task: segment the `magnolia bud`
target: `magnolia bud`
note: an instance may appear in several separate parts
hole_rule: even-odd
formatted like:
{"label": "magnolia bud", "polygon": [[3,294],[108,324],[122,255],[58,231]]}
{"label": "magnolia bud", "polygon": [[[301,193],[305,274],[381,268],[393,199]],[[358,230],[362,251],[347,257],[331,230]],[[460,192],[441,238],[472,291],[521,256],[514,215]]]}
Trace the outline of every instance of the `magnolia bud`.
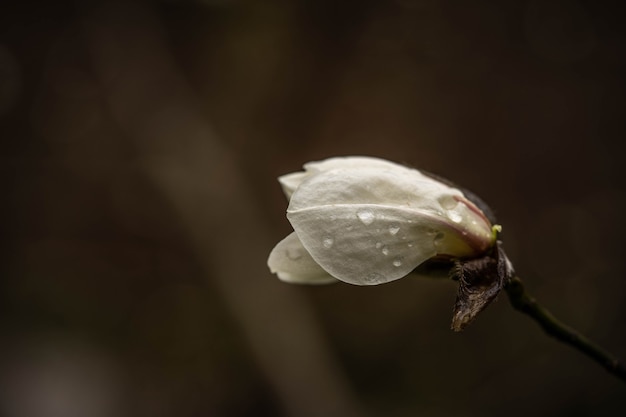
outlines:
{"label": "magnolia bud", "polygon": [[494,227],[482,211],[458,189],[413,169],[379,159],[367,157],[344,157],[305,164],[305,171],[289,174],[278,178],[290,202],[286,214],[295,231],[274,248],[268,260],[269,269],[284,281],[311,284],[332,282],[337,280],[356,285],[373,285],[389,282],[404,277],[420,265],[433,258],[456,260],[482,257],[494,247],[496,240]]}

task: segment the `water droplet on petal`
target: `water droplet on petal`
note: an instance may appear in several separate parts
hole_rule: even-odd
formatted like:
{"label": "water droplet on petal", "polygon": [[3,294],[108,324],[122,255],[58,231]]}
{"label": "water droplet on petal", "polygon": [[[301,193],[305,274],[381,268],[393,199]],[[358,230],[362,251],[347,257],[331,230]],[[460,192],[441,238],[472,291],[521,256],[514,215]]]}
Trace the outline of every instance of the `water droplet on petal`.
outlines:
{"label": "water droplet on petal", "polygon": [[454,197],[456,196],[449,195],[445,196],[444,196],[438,200],[442,207],[446,210],[451,210],[455,208],[458,205],[459,201]]}
{"label": "water droplet on petal", "polygon": [[389,254],[389,250],[387,246],[383,246],[381,252],[384,254],[382,255],[387,255]]}
{"label": "water droplet on petal", "polygon": [[293,261],[295,261],[301,258],[302,256],[302,254],[301,249],[289,248],[286,251],[287,258]]}
{"label": "water droplet on petal", "polygon": [[409,242],[408,244],[407,242],[407,247],[411,248],[412,246],[413,248],[414,244],[413,242]]}
{"label": "water droplet on petal", "polygon": [[373,285],[374,284],[379,284],[385,282],[385,279],[383,275],[379,273],[374,272],[369,274],[364,277],[364,283],[367,284]]}
{"label": "water droplet on petal", "polygon": [[362,223],[366,225],[372,224],[375,218],[375,217],[373,212],[367,209],[364,209],[357,211],[357,216]]}
{"label": "water droplet on petal", "polygon": [[459,212],[453,210],[448,212],[448,216],[452,221],[456,223],[460,223],[463,219],[463,218]]}
{"label": "water droplet on petal", "polygon": [[396,267],[400,267],[402,264],[402,260],[401,258],[397,258],[393,260],[392,264]]}
{"label": "water droplet on petal", "polygon": [[333,246],[334,240],[330,237],[325,237],[323,240],[323,244],[324,248],[329,249]]}
{"label": "water droplet on petal", "polygon": [[380,242],[376,242],[375,246],[378,250],[379,249],[382,247],[382,243]]}
{"label": "water droplet on petal", "polygon": [[433,241],[435,248],[437,248],[441,245],[443,240],[445,236],[444,233],[440,232],[436,234]]}
{"label": "water droplet on petal", "polygon": [[395,235],[399,232],[400,228],[399,226],[395,225],[391,225],[389,228],[389,232],[391,235]]}

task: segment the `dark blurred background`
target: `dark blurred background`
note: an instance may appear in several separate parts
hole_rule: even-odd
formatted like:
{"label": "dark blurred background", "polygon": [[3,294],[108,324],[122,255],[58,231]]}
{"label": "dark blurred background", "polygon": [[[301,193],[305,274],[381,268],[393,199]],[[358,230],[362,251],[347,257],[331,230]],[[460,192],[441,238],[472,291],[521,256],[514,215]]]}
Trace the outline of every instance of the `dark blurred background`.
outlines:
{"label": "dark blurred background", "polygon": [[276,176],[298,170],[304,162],[340,155],[371,155],[406,163],[442,175],[478,193],[492,206],[502,225],[506,250],[531,291],[558,316],[622,358],[626,358],[625,203],[623,137],[626,132],[626,31],[623,10],[600,1],[313,1],[175,0],[146,2],[7,1],[0,8],[1,261],[0,266],[0,414],[10,417],[207,416],[612,416],[624,413],[625,386],[589,359],[544,335],[534,322],[512,310],[504,295],[461,335],[449,331],[455,283],[407,278],[378,287],[297,287],[281,283],[268,272],[265,261],[273,245],[291,231]]}

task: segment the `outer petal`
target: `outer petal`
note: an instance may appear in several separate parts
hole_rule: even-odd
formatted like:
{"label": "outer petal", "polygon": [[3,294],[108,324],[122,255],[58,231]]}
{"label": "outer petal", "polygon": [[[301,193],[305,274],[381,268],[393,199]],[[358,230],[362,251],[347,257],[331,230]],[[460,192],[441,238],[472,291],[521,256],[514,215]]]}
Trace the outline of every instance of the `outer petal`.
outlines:
{"label": "outer petal", "polygon": [[437,254],[436,241],[443,238],[443,233],[432,228],[438,221],[429,214],[412,209],[369,204],[329,205],[289,212],[288,217],[304,246],[318,264],[336,278],[347,283],[359,285],[374,285],[392,281],[405,276],[420,264]]}
{"label": "outer petal", "polygon": [[365,168],[388,169],[394,169],[401,166],[401,165],[385,160],[379,158],[363,156],[350,156],[346,157],[335,157],[326,159],[321,161],[309,162],[303,165],[306,171],[312,174],[324,172],[334,169],[340,168],[355,169]]}
{"label": "outer petal", "polygon": [[473,204],[464,198],[460,190],[453,188],[413,170],[394,164],[384,168],[361,167],[357,168],[336,168],[313,175],[303,181],[292,196],[287,216],[304,246],[318,264],[336,278],[349,283],[361,285],[379,284],[401,278],[423,262],[437,255],[445,255],[458,258],[478,255],[494,243],[491,224]]}
{"label": "outer petal", "polygon": [[288,200],[290,199],[293,193],[299,186],[304,180],[310,176],[310,174],[305,172],[295,172],[278,177],[278,180]]}
{"label": "outer petal", "polygon": [[330,275],[316,263],[303,246],[295,233],[291,233],[287,237],[277,244],[270,254],[268,261],[268,265],[272,273],[276,273],[281,280],[289,283],[310,284],[325,284],[337,282],[335,278]]}
{"label": "outer petal", "polygon": [[356,169],[352,168],[336,168],[310,176],[303,181],[293,195],[287,212],[325,205],[342,204],[380,204],[426,210],[443,215],[449,202],[452,203],[455,197],[463,197],[461,191],[426,176],[415,170],[398,165],[389,163],[389,167],[383,168],[361,167]]}
{"label": "outer petal", "polygon": [[307,163],[304,165],[305,171],[292,173],[284,175],[278,178],[279,181],[287,198],[290,199],[293,193],[303,181],[313,175],[328,171],[332,169],[342,168],[351,169],[369,168],[382,169],[394,169],[401,166],[394,163],[384,160],[372,157],[335,157],[320,161]]}

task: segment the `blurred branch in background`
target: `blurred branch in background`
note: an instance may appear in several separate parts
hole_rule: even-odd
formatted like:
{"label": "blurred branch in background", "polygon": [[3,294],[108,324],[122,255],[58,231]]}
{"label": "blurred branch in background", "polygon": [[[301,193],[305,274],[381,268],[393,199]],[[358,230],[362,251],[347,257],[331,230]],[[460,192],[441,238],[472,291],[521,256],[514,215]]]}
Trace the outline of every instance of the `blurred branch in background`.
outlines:
{"label": "blurred branch in background", "polygon": [[176,210],[210,282],[221,294],[244,331],[256,358],[288,414],[292,416],[363,416],[341,371],[327,346],[306,302],[296,291],[276,283],[263,266],[272,243],[269,231],[239,165],[241,161],[216,135],[199,110],[193,93],[179,73],[166,45],[158,18],[148,7],[121,2],[91,9],[86,13],[83,24],[94,66],[105,94],[104,99],[120,128],[137,149],[137,162]]}

